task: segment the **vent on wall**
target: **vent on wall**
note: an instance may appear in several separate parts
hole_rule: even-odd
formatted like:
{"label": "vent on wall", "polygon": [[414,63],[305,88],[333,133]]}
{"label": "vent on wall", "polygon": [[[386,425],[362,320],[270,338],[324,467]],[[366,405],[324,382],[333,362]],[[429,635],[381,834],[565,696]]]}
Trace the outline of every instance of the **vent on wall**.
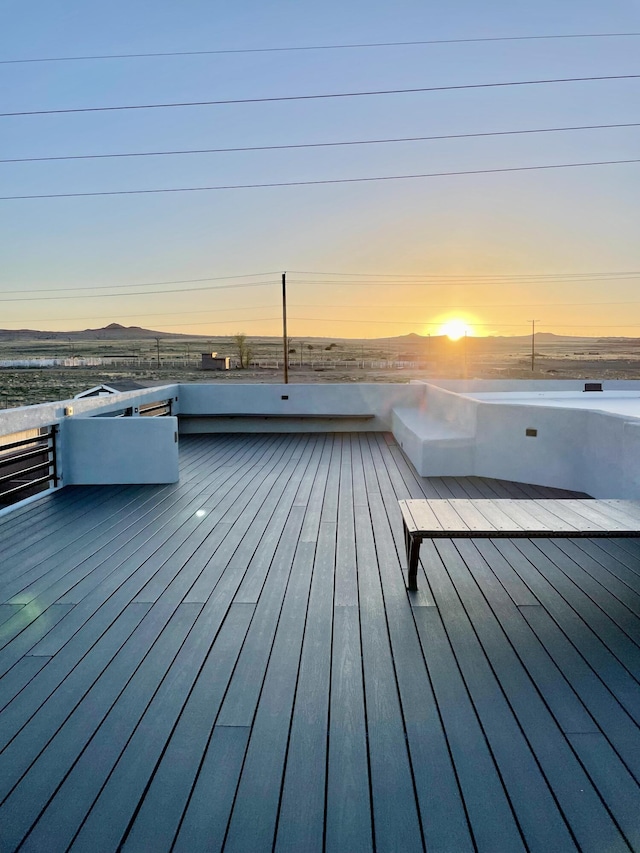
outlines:
{"label": "vent on wall", "polygon": [[586,382],[584,386],[584,392],[603,392],[602,383],[590,383]]}

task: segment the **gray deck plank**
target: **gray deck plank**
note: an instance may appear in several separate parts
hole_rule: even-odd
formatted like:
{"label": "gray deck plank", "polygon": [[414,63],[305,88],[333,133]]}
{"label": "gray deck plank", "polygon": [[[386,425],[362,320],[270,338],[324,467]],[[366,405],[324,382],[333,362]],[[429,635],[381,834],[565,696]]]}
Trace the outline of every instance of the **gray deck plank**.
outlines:
{"label": "gray deck plank", "polygon": [[[197,496],[193,503],[188,495],[185,503],[178,498],[171,515],[167,518],[154,521],[153,532],[147,531],[124,548],[114,547],[105,560],[96,566],[96,583],[85,590],[77,605],[65,620],[47,636],[46,641],[35,647],[34,652],[44,654],[55,654],[86,624],[90,632],[104,617],[103,604],[107,599],[113,603],[131,601],[177,550],[204,521],[188,510],[189,505],[201,506]],[[226,492],[222,487],[218,493],[218,499],[222,500]],[[228,480],[227,486],[231,486],[233,480]],[[69,596],[64,596],[61,600],[65,602]],[[101,614],[96,621],[95,613]]]}
{"label": "gray deck plank", "polygon": [[[159,525],[165,523],[167,516],[163,516],[163,512],[175,515],[176,509],[190,497],[195,501],[205,488],[202,482],[195,481],[193,485],[186,483],[177,488],[149,492],[150,498],[142,502],[133,519],[131,524],[119,529],[118,541],[121,546],[146,530],[157,531]],[[31,559],[35,564],[33,573],[37,579],[51,573],[58,582],[62,582],[62,578],[68,576],[75,565],[84,570],[90,570],[101,563],[101,558],[113,552],[113,524],[109,524],[107,532],[103,533],[100,540],[100,525],[88,537],[83,551],[77,544],[71,552],[73,558],[72,562],[68,553],[57,548],[45,558]],[[229,472],[213,478],[220,489],[230,481]],[[14,585],[13,590],[24,590],[27,574],[23,573]],[[206,475],[210,465],[215,465],[214,461],[210,460],[201,467],[201,474]],[[34,595],[25,597],[25,601],[32,600],[37,594],[37,590]],[[59,568],[62,564],[67,570],[61,574]],[[125,531],[131,534],[128,540]]]}
{"label": "gray deck plank", "polygon": [[[140,808],[127,835],[123,848],[127,851],[153,851],[157,853],[170,850],[188,803],[190,822],[194,822],[199,801],[198,786],[204,783],[206,775],[200,781],[201,765],[214,729],[214,723],[227,687],[254,610],[254,605],[233,603],[229,608],[224,622],[198,675],[197,679],[155,772]],[[206,813],[201,812],[197,820],[206,822]],[[210,849],[204,839],[202,845],[193,849]],[[233,791],[237,782],[237,776],[233,781]]]}
{"label": "gray deck plank", "polygon": [[[504,758],[497,757],[507,786],[514,794],[514,809],[520,820],[524,835],[530,847],[537,850],[569,849],[573,842],[567,830],[567,823],[581,851],[624,850],[626,843],[561,731],[497,623],[463,561],[453,554],[453,546],[446,543],[441,548],[451,553],[447,560],[450,574],[469,621],[473,627],[511,709],[501,720],[498,697],[492,697],[492,718],[501,724],[501,735],[508,735],[510,742],[510,758],[518,763],[513,777],[508,776],[509,769]],[[479,658],[470,672],[478,681],[476,688],[469,686],[473,697],[487,692],[489,674],[481,672],[482,662]],[[518,739],[516,731],[509,733],[508,726],[518,723],[529,745],[517,757]],[[527,788],[517,794],[517,785],[521,779]],[[491,745],[494,737],[489,729],[488,734]],[[485,717],[485,732],[490,721]]]}
{"label": "gray deck plank", "polygon": [[223,849],[227,827],[246,750],[250,732],[248,727],[216,726],[207,748],[200,773],[174,847],[175,853],[193,853],[200,850],[215,853]]}
{"label": "gray deck plank", "polygon": [[279,801],[300,659],[300,655],[310,589],[315,543],[303,542],[299,546],[284,597],[281,613],[259,700],[225,843],[225,851],[244,853],[249,850],[259,853],[272,850],[277,822]]}
{"label": "gray deck plank", "polygon": [[422,828],[427,851],[470,851],[474,848],[459,786],[414,623],[402,573],[385,506],[381,498],[373,494],[370,499],[371,514],[392,652],[417,797],[422,817]]}
{"label": "gray deck plank", "polygon": [[[640,616],[640,577],[612,558],[602,549],[593,546],[596,540],[582,539],[578,547],[575,540],[571,541],[555,540],[556,547],[564,553],[578,566],[592,577],[622,604],[638,617]],[[632,633],[632,638],[639,635],[640,625]]]}
{"label": "gray deck plank", "polygon": [[[192,627],[174,657],[166,662],[161,682],[139,721],[74,841],[73,849],[93,851],[104,845],[107,849],[116,849],[122,843],[137,807],[145,792],[210,649],[214,635],[223,617],[216,605],[179,604],[177,613],[184,608],[196,614]],[[125,712],[131,718],[128,707]]]}
{"label": "gray deck plank", "polygon": [[327,812],[325,824],[327,853],[341,853],[346,850],[356,853],[367,853],[373,848],[372,811],[370,799],[369,774],[359,615],[358,606],[335,606],[334,611],[334,635],[331,662],[331,684],[326,803]]}
{"label": "gray deck plank", "polygon": [[0,626],[21,610],[24,605],[20,604],[10,604],[0,604]]}
{"label": "gray deck plank", "polygon": [[507,853],[526,849],[513,813],[465,686],[439,613],[436,608],[416,608],[415,618],[433,688],[462,793],[476,848],[481,853]]}
{"label": "gray deck plank", "polygon": [[[422,849],[422,835],[418,814],[403,721],[397,689],[389,638],[385,624],[385,613],[369,512],[363,507],[356,507],[355,513],[362,648],[375,845],[381,849],[416,851]],[[363,448],[366,472],[368,460]],[[369,492],[370,498],[379,491]]]}
{"label": "gray deck plank", "polygon": [[[553,547],[554,543],[547,540],[536,540],[537,549],[544,556],[541,560],[535,554],[536,564],[562,596],[581,616],[586,624],[596,631],[609,649],[636,679],[640,679],[640,647],[629,635],[638,636],[639,624],[637,618],[626,608],[621,605],[616,605],[615,601],[602,585],[593,580],[586,572],[579,571],[579,585],[570,577],[569,573],[576,575],[576,566],[569,561],[561,550]],[[528,554],[533,546],[532,542],[524,540],[517,545],[523,553]]]}
{"label": "gray deck plank", "polygon": [[[48,808],[41,814],[33,842],[36,850],[39,836],[55,840],[55,849],[66,849],[82,826],[84,839],[90,836],[101,811],[101,793],[137,725],[186,639],[200,611],[200,605],[181,605],[177,608],[156,605],[147,614],[120,653],[96,683],[93,691],[110,698],[101,702],[90,692],[48,747],[48,761],[34,764],[30,773],[29,786],[25,794],[25,804],[30,818],[36,817],[49,798]],[[113,812],[113,827],[104,827],[105,836],[89,849],[117,849],[117,843],[107,843],[107,832],[117,835],[121,813]],[[128,795],[126,806],[135,807],[137,800]],[[132,606],[141,610],[149,605],[138,604]],[[92,809],[97,798],[99,804],[92,816]],[[126,785],[122,794],[129,794]],[[141,759],[146,757],[143,749]]]}
{"label": "gray deck plank", "polygon": [[300,547],[296,550],[298,535],[302,525],[304,509],[300,507],[293,507],[286,522],[283,535],[279,542],[257,604],[256,610],[231,683],[219,715],[218,725],[247,726],[252,724],[276,632],[287,587],[294,565],[304,567],[309,565],[315,551],[315,543],[300,543]]}
{"label": "gray deck plank", "polygon": [[[358,599],[355,534],[354,521],[354,463],[352,442],[348,441],[343,445],[337,520],[337,544],[335,568],[335,589],[334,602],[336,606],[347,606],[356,605]],[[360,460],[356,458],[355,465],[359,467],[360,482],[363,486],[363,472]]]}
{"label": "gray deck plank", "polygon": [[559,668],[529,626],[523,615],[523,608],[541,607],[536,600],[533,604],[518,605],[509,594],[495,574],[493,559],[490,567],[472,541],[458,540],[455,544],[467,568],[482,591],[493,614],[527,670],[531,679],[545,700],[551,711],[565,733],[593,732],[598,730],[593,719],[572,689]]}
{"label": "gray deck plank", "polygon": [[307,617],[305,627],[280,805],[275,851],[323,852],[327,742],[331,662],[333,594],[336,544],[336,525],[332,522],[321,522],[314,562]]}
{"label": "gray deck plank", "polygon": [[634,722],[584,658],[565,635],[543,607],[526,607],[521,609],[523,616],[567,680],[612,746],[635,778],[636,782],[640,784],[640,727]]}
{"label": "gray deck plank", "polygon": [[[557,489],[476,478],[420,478],[389,434],[187,435],[180,442],[181,481],[169,486],[78,487],[56,492],[0,518],[0,545],[13,561],[4,561],[0,584],[15,604],[0,608],[8,630],[0,657],[0,820],[2,849],[50,851],[65,848],[134,851],[205,850],[321,850],[482,851],[640,849],[637,815],[640,808],[640,545],[635,539],[425,541],[421,553],[431,584],[409,595],[404,586],[405,549],[398,500],[412,497],[489,499],[491,522],[520,513],[522,499],[550,499],[540,518],[555,521],[578,495]],[[625,525],[630,510],[613,501],[606,515]],[[465,510],[464,520],[474,530],[481,518]],[[574,505],[584,521],[593,508]]]}
{"label": "gray deck plank", "polygon": [[[558,624],[608,687],[626,711],[636,722],[640,723],[640,685],[615,657],[596,630],[598,626],[590,626],[554,586],[547,576],[550,563],[539,550],[525,540],[501,540],[494,544],[532,590],[546,611]],[[610,621],[600,612],[605,629],[609,627]],[[477,541],[477,547],[485,553],[485,542]],[[551,565],[550,577],[554,579],[558,570]],[[527,558],[528,553],[535,562],[533,566]]]}

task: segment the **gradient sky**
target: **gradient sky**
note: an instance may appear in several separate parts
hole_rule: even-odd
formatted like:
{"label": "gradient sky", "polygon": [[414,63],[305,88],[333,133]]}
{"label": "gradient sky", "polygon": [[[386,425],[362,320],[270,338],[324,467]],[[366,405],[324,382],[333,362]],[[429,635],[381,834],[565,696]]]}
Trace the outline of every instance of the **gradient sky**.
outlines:
{"label": "gradient sky", "polygon": [[[205,335],[280,333],[280,271],[288,270],[289,326],[292,336],[380,337],[408,333],[437,333],[447,318],[460,317],[475,334],[526,334],[534,317],[540,330],[579,335],[640,335],[640,164],[365,183],[151,195],[0,201],[0,328],[79,329],[114,323]],[[253,48],[556,34],[640,32],[640,4],[638,0],[476,3],[378,2],[374,0],[312,4],[283,0],[216,3],[206,0],[91,3],[4,0],[0,60],[104,54]],[[640,37],[517,41],[91,61],[0,64],[1,112],[290,95],[640,73]],[[310,101],[0,118],[0,159],[305,143],[640,122],[640,79]],[[317,149],[30,163],[0,163],[0,196],[353,178],[639,158],[640,127]]]}

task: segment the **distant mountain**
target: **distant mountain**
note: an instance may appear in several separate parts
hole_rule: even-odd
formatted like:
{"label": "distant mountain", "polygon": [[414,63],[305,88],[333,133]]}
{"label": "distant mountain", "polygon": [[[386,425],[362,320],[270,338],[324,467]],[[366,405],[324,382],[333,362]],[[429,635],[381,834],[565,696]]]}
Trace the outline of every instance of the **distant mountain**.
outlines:
{"label": "distant mountain", "polygon": [[[174,333],[152,330],[137,326],[124,326],[118,323],[111,323],[102,328],[71,331],[48,331],[28,329],[10,330],[0,328],[0,342],[25,341],[64,341],[68,342],[95,341],[125,341],[165,339],[207,340],[211,338],[232,340],[232,335],[194,335]],[[412,347],[439,341],[444,342],[448,340],[444,335],[421,335],[414,333],[410,334],[372,339],[303,336],[305,341],[314,341],[351,340],[360,343],[372,343],[404,345]],[[561,343],[582,342],[583,347],[588,342],[605,342],[612,345],[636,342],[637,339],[620,337],[604,338],[590,338],[582,336],[566,336],[545,332],[536,332],[535,337],[536,343]],[[477,347],[484,345],[507,346],[531,341],[531,335],[471,337],[467,339]],[[276,336],[249,335],[253,341],[277,341]]]}
{"label": "distant mountain", "polygon": [[110,340],[117,341],[162,338],[201,338],[201,336],[187,335],[150,330],[136,326],[126,327],[117,323],[112,323],[102,328],[94,329],[87,329],[79,331],[43,331],[27,329],[13,330],[0,329],[0,341],[32,340],[49,341],[87,341]]}

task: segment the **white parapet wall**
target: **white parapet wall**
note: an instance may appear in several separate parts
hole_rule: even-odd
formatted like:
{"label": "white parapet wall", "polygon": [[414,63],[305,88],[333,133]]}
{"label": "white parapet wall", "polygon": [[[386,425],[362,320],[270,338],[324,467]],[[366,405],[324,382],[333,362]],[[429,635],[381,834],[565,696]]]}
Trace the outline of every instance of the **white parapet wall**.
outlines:
{"label": "white parapet wall", "polygon": [[[431,384],[424,384],[425,394],[418,406],[404,405],[394,407],[392,414],[392,429],[394,436],[419,473],[424,476],[463,476],[473,468],[476,427],[476,404],[460,395]],[[424,383],[411,383],[417,385]]]}
{"label": "white parapet wall", "polygon": [[548,382],[463,380],[428,383],[423,408],[411,412],[411,435],[407,438],[407,428],[398,417],[394,422],[394,433],[420,474],[424,476],[477,476],[510,480],[585,492],[593,497],[640,500],[640,381],[602,381],[604,392],[584,392],[585,380],[552,380]]}
{"label": "white parapet wall", "polygon": [[61,426],[62,452],[62,485],[147,484],[173,483],[178,481],[178,426],[176,417],[141,418],[130,417],[126,418],[67,418]]}
{"label": "white parapet wall", "polygon": [[329,384],[227,385],[215,384],[181,384],[179,396],[180,431],[185,433],[220,432],[298,432],[372,430],[391,430],[393,408],[403,406],[419,407],[424,397],[426,386],[419,384],[379,383]]}

